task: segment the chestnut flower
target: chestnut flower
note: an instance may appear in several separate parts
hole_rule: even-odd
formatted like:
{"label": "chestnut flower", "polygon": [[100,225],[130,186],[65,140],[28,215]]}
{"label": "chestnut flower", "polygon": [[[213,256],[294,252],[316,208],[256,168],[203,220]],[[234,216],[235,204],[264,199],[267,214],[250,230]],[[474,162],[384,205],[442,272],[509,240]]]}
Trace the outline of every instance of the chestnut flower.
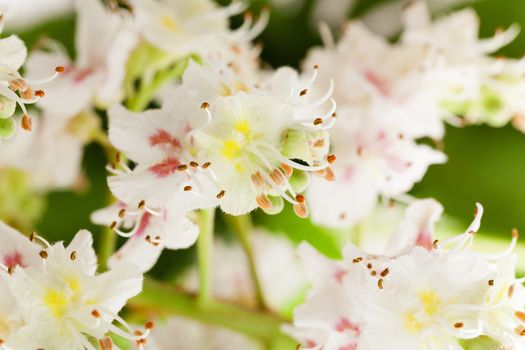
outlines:
{"label": "chestnut flower", "polygon": [[[503,347],[513,347],[519,344],[524,333],[525,321],[523,310],[525,303],[523,280],[515,277],[515,256],[513,252],[518,236],[514,229],[510,247],[500,254],[490,255],[479,253],[471,249],[475,233],[479,229],[483,208],[478,203],[474,220],[464,233],[441,242],[428,236],[441,209],[428,201],[413,203],[391,243],[395,249],[382,255],[370,255],[350,245],[343,251],[344,261],[335,261],[325,258],[308,246],[302,246],[300,252],[313,287],[305,303],[295,310],[294,328],[286,329],[301,342],[301,349],[313,349],[336,350],[341,349],[372,350],[388,348],[396,350],[441,349],[462,349],[461,341],[487,338]],[[401,236],[402,231],[407,234],[406,238]],[[428,245],[429,237],[434,241]]]}
{"label": "chestnut flower", "polygon": [[[0,226],[1,256],[0,289],[2,293],[0,308],[0,346],[2,350],[47,348],[60,350],[80,349],[95,350],[92,340],[103,340],[108,332],[112,332],[137,343],[142,348],[152,324],[146,324],[146,332],[135,333],[118,314],[128,299],[139,293],[142,288],[142,275],[133,265],[121,266],[102,274],[96,274],[97,263],[91,235],[87,230],[79,231],[72,241],[66,248],[62,242],[51,245],[44,239],[33,233],[29,240],[1,222]],[[113,322],[119,322],[125,330],[116,326]]]}
{"label": "chestnut flower", "polygon": [[[330,90],[317,101],[308,101],[303,97],[311,87],[317,75],[317,67],[309,81],[303,83],[295,71],[289,68],[279,69],[259,85],[241,79],[233,70],[220,64],[201,66],[191,62],[185,73],[181,85],[174,88],[172,93],[160,109],[134,114],[121,107],[110,109],[110,141],[137,165],[132,169],[120,161],[121,169],[111,169],[116,175],[109,178],[109,185],[115,196],[124,202],[134,206],[143,201],[146,206],[154,209],[165,205],[176,198],[177,193],[188,191],[194,193],[196,199],[207,203],[210,195],[215,197],[215,202],[227,213],[240,216],[258,207],[270,213],[280,212],[284,199],[293,204],[297,215],[304,217],[309,214],[302,193],[307,185],[309,172],[328,171],[329,164],[335,162],[335,156],[328,153],[329,141],[327,131],[334,124],[335,102],[330,97]],[[314,114],[317,107],[328,104],[322,114]]]}

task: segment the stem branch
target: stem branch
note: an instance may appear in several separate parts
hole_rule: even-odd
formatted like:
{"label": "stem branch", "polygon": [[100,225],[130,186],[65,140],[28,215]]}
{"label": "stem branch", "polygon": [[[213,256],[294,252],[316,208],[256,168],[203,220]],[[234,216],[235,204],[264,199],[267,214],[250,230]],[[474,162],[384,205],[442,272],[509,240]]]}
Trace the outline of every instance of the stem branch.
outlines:
{"label": "stem branch", "polygon": [[199,212],[199,237],[197,243],[198,264],[199,278],[199,299],[201,303],[206,304],[210,303],[212,299],[211,278],[212,257],[213,251],[213,242],[214,226],[215,208],[210,209],[204,209]]}
{"label": "stem branch", "polygon": [[248,260],[249,268],[253,284],[255,288],[256,298],[259,307],[265,308],[264,294],[257,271],[255,259],[251,242],[251,234],[253,231],[253,225],[250,214],[245,215],[237,216],[225,215],[225,220],[228,224],[233,232],[237,237],[240,242],[243,249]]}

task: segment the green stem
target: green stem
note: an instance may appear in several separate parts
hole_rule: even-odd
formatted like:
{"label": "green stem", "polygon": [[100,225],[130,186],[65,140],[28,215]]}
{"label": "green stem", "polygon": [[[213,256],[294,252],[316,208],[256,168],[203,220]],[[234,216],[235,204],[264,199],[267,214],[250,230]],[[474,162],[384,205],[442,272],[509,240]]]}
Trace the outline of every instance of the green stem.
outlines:
{"label": "green stem", "polygon": [[127,106],[132,111],[143,111],[152,101],[156,92],[165,84],[170,81],[174,81],[180,79],[188,65],[190,59],[186,58],[179,61],[172,69],[158,73],[151,83],[145,84],[143,80],[141,82],[139,90],[137,94],[128,100]]}
{"label": "green stem", "polygon": [[199,278],[199,299],[202,304],[208,304],[212,301],[211,276],[213,246],[214,222],[215,212],[215,208],[207,209],[199,211],[199,218],[198,222],[200,231],[197,243],[198,264]]}
{"label": "green stem", "polygon": [[229,225],[234,234],[235,234],[240,242],[248,260],[249,268],[251,276],[255,288],[257,304],[261,307],[265,307],[264,295],[256,267],[250,236],[253,231],[253,225],[250,214],[238,216],[225,215],[225,220]]}
{"label": "green stem", "polygon": [[[102,272],[108,269],[107,263],[109,259],[114,252],[117,244],[117,235],[109,227],[105,227],[102,232],[97,254],[100,268]],[[105,155],[106,153],[107,162],[111,162],[115,159],[117,151],[113,147],[109,141],[108,136],[100,129],[96,129],[92,135],[92,141],[97,142],[104,150]],[[112,204],[114,200],[112,194],[108,190],[107,195],[107,203],[108,205]]]}
{"label": "green stem", "polygon": [[174,315],[190,318],[205,323],[229,329],[263,341],[267,344],[272,344],[279,340],[294,343],[281,333],[280,328],[285,321],[269,313],[253,312],[232,305],[216,302],[211,302],[207,304],[202,304],[199,299],[184,293],[174,287],[146,278],[144,282],[143,292],[131,300],[128,305],[133,310],[149,317]]}
{"label": "green stem", "polygon": [[107,264],[109,259],[112,255],[114,253],[117,242],[117,236],[114,231],[107,227],[103,229],[99,247],[98,252],[99,265],[102,272],[108,269],[108,265]]}

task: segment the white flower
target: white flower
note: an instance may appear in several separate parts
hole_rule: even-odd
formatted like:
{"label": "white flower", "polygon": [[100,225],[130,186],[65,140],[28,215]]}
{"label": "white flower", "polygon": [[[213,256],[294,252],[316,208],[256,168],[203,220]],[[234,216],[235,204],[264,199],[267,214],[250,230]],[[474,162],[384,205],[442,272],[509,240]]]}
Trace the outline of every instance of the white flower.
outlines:
{"label": "white flower", "polygon": [[[16,132],[16,123],[12,117],[15,112],[18,103],[23,112],[23,116],[21,125],[23,129],[27,131],[31,130],[31,119],[28,115],[25,105],[37,102],[43,94],[42,90],[34,91],[30,84],[41,84],[54,79],[62,67],[57,67],[57,72],[51,77],[38,82],[29,82],[23,79],[18,71],[26,61],[27,54],[27,50],[24,43],[15,34],[8,37],[0,39],[0,140],[9,138]],[[4,22],[3,14],[0,20],[0,32],[3,30]],[[49,66],[42,67],[43,74],[48,75]]]}
{"label": "white flower", "polygon": [[[420,234],[427,236],[442,209],[437,203],[429,200],[412,205],[394,237],[399,240],[397,254],[390,257],[365,254],[350,246],[345,249],[343,261],[332,261],[323,257],[307,246],[302,247],[301,254],[313,287],[304,305],[296,309],[293,328],[287,328],[288,332],[300,340],[304,349],[321,349],[329,350],[346,349],[373,350],[386,348],[395,350],[448,349],[463,349],[460,341],[486,339],[502,346],[514,347],[519,343],[525,327],[523,280],[515,277],[515,256],[513,252],[517,239],[517,232],[513,232],[512,242],[508,249],[497,255],[487,255],[470,250],[475,234],[479,227],[483,208],[478,204],[475,219],[463,234],[441,242],[435,240],[430,246],[418,246]],[[402,237],[402,231],[408,236]]]}
{"label": "white flower", "polygon": [[[176,87],[172,95],[160,110],[151,110],[135,115],[120,107],[110,109],[110,141],[137,165],[132,171],[128,169],[108,179],[110,186],[116,197],[127,203],[138,203],[143,200],[152,207],[166,205],[181,189],[194,190],[197,196],[215,195],[222,209],[229,214],[237,215],[246,213],[258,207],[270,212],[277,212],[281,210],[284,198],[293,204],[299,216],[307,216],[307,210],[303,197],[299,194],[308,183],[303,172],[323,170],[336,158],[327,154],[329,143],[325,129],[330,128],[334,121],[335,104],[320,117],[312,118],[312,104],[321,105],[329,98],[329,94],[314,102],[308,102],[302,98],[314,80],[316,75],[306,84],[301,83],[295,71],[287,68],[279,70],[257,87],[239,77],[230,69],[221,65],[204,67],[193,63],[187,68],[181,86]],[[209,188],[210,180],[215,190]]]}
{"label": "white flower", "polygon": [[[321,224],[332,226],[354,225],[369,215],[376,205],[378,198],[395,198],[408,192],[416,182],[420,181],[430,165],[445,162],[446,158],[444,154],[425,145],[420,145],[414,140],[396,132],[391,125],[366,114],[359,114],[351,108],[339,107],[337,128],[332,128],[331,142],[339,160],[332,166],[334,181],[328,182],[314,178],[309,188],[308,195],[313,220]],[[325,195],[331,193],[330,197]]]}
{"label": "white flower", "polygon": [[353,225],[364,219],[375,207],[378,197],[390,198],[402,195],[409,191],[415,182],[420,181],[431,164],[442,163],[447,159],[443,154],[417,142],[417,138],[425,136],[439,138],[443,137],[444,127],[433,91],[426,86],[428,73],[424,63],[425,53],[422,48],[389,44],[385,39],[371,34],[359,21],[348,24],[337,46],[327,33],[327,48],[311,50],[305,62],[305,67],[315,63],[327,69],[320,71],[323,77],[335,76],[334,97],[338,103],[338,126],[331,129],[331,144],[339,159],[332,168],[334,181],[329,182],[313,179],[308,195],[313,221],[330,226],[342,226]]}
{"label": "white flower", "polygon": [[208,0],[195,0],[191,1],[177,0],[132,0],[131,2],[139,29],[145,40],[157,48],[168,53],[176,58],[181,58],[193,54],[197,54],[201,56],[206,56],[210,53],[229,51],[230,46],[240,45],[250,42],[265,28],[268,18],[267,12],[263,12],[261,18],[252,26],[252,20],[251,15],[246,19],[242,27],[234,31],[229,29],[229,17],[242,12],[245,8],[241,2],[234,1],[228,7],[220,7],[215,2]]}
{"label": "white flower", "polygon": [[443,109],[443,114],[461,116],[469,123],[486,123],[492,126],[502,126],[515,117],[518,128],[522,126],[522,116],[525,112],[525,104],[522,97],[525,92],[525,85],[521,79],[525,71],[525,60],[495,58],[490,55],[513,40],[519,32],[517,24],[504,31],[498,31],[492,38],[478,39],[479,20],[473,9],[462,10],[445,17],[432,21],[425,2],[419,1],[406,9],[404,16],[405,30],[401,38],[402,45],[412,47],[426,47],[427,63],[433,66],[430,83],[437,91],[437,101]]}
{"label": "white flower", "polygon": [[31,266],[39,266],[40,262],[40,258],[38,256],[39,251],[38,247],[31,243],[26,237],[22,236],[19,232],[3,223],[4,222],[0,222],[0,237],[2,243],[0,246],[0,266],[3,266],[5,270],[9,271],[13,270],[18,266],[25,268]]}
{"label": "white flower", "polygon": [[384,254],[393,257],[402,255],[408,253],[413,247],[418,246],[422,247],[428,250],[432,249],[434,241],[434,227],[437,221],[440,219],[443,212],[443,207],[440,203],[433,199],[428,199],[418,200],[409,205],[406,210],[403,219],[397,228],[396,232],[392,235],[386,248]]}
{"label": "white flower", "polygon": [[[148,335],[136,335],[117,314],[125,304],[127,300],[140,292],[142,287],[142,276],[138,270],[132,266],[123,266],[96,276],[97,262],[91,235],[88,231],[79,231],[67,248],[61,242],[51,245],[44,239],[34,234],[22,244],[22,234],[2,224],[4,233],[0,239],[5,250],[1,267],[7,272],[1,275],[0,287],[4,291],[6,285],[9,293],[3,293],[0,308],[0,331],[3,349],[34,349],[38,348],[61,349],[96,349],[90,341],[103,339],[108,332],[114,332],[131,340],[139,341]],[[127,328],[126,332],[112,324],[116,320]],[[4,314],[8,308],[12,311],[7,319]],[[44,247],[37,244],[36,240],[43,242]],[[3,302],[11,301],[9,306]]]}
{"label": "white flower", "polygon": [[390,273],[383,283],[383,293],[375,302],[376,307],[370,307],[365,314],[367,326],[362,336],[372,350],[387,347],[395,350],[408,349],[462,349],[458,342],[458,338],[465,339],[476,338],[482,334],[482,327],[477,309],[472,310],[468,306],[481,304],[490,278],[490,265],[473,254],[456,253],[442,255],[416,247],[410,254],[396,259],[389,264]]}
{"label": "white flower", "polygon": [[197,226],[191,219],[191,200],[195,201],[194,195],[188,192],[178,193],[174,200],[157,210],[153,210],[145,206],[135,207],[129,207],[122,203],[118,203],[92,213],[92,221],[98,224],[108,225],[118,234],[124,237],[129,237],[128,241],[111,257],[108,263],[110,267],[114,268],[122,264],[133,264],[145,273],[154,266],[164,248],[171,249],[182,249],[191,246],[196,241],[199,231]]}
{"label": "white flower", "polygon": [[76,0],[76,10],[78,16],[75,41],[76,47],[76,57],[74,63],[69,59],[64,49],[54,42],[49,43],[49,51],[40,51],[32,53],[28,59],[27,66],[28,75],[35,77],[43,76],[42,69],[54,64],[64,66],[65,70],[63,74],[46,88],[46,96],[39,105],[47,112],[57,117],[70,118],[84,110],[89,109],[96,103],[105,107],[120,101],[123,96],[123,84],[128,56],[136,44],[137,39],[136,34],[133,30],[130,18],[126,18],[124,14],[110,12],[100,1],[92,0]]}

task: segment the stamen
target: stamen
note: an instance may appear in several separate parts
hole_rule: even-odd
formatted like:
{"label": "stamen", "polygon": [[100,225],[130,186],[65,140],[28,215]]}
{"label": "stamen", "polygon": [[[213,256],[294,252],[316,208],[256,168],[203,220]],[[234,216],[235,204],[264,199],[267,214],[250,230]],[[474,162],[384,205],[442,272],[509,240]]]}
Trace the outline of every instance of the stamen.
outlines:
{"label": "stamen", "polygon": [[270,210],[273,206],[271,202],[265,194],[262,194],[256,197],[256,202],[259,207],[264,210]]}
{"label": "stamen", "polygon": [[377,285],[378,283],[378,288],[381,289],[383,289],[383,279],[379,279]]}
{"label": "stamen", "polygon": [[50,248],[51,246],[51,245],[47,240],[40,236],[39,236],[37,232],[32,232],[29,238],[29,239],[31,242],[35,242],[35,240],[37,240],[41,242],[46,248]]}
{"label": "stamen", "polygon": [[258,171],[250,176],[253,183],[257,188],[262,189],[266,188],[266,183],[263,177],[259,171]]}
{"label": "stamen", "polygon": [[284,172],[286,176],[286,177],[290,178],[292,176],[293,172],[293,168],[287,164],[281,163],[280,166],[281,168]]}
{"label": "stamen", "polygon": [[31,131],[32,129],[32,118],[26,114],[23,114],[21,121],[21,126],[23,130],[27,131]]}
{"label": "stamen", "polygon": [[225,193],[224,189],[223,191],[222,189],[216,196],[216,198],[220,200],[220,199],[224,197]]}
{"label": "stamen", "polygon": [[39,254],[42,259],[47,259],[48,257],[48,255],[47,251],[43,250],[42,249],[39,253]]}
{"label": "stamen", "polygon": [[76,251],[72,251],[70,255],[70,260],[75,261],[77,257],[77,253]]}
{"label": "stamen", "polygon": [[293,207],[296,215],[301,218],[307,218],[309,214],[309,212],[305,202],[297,202]]}

